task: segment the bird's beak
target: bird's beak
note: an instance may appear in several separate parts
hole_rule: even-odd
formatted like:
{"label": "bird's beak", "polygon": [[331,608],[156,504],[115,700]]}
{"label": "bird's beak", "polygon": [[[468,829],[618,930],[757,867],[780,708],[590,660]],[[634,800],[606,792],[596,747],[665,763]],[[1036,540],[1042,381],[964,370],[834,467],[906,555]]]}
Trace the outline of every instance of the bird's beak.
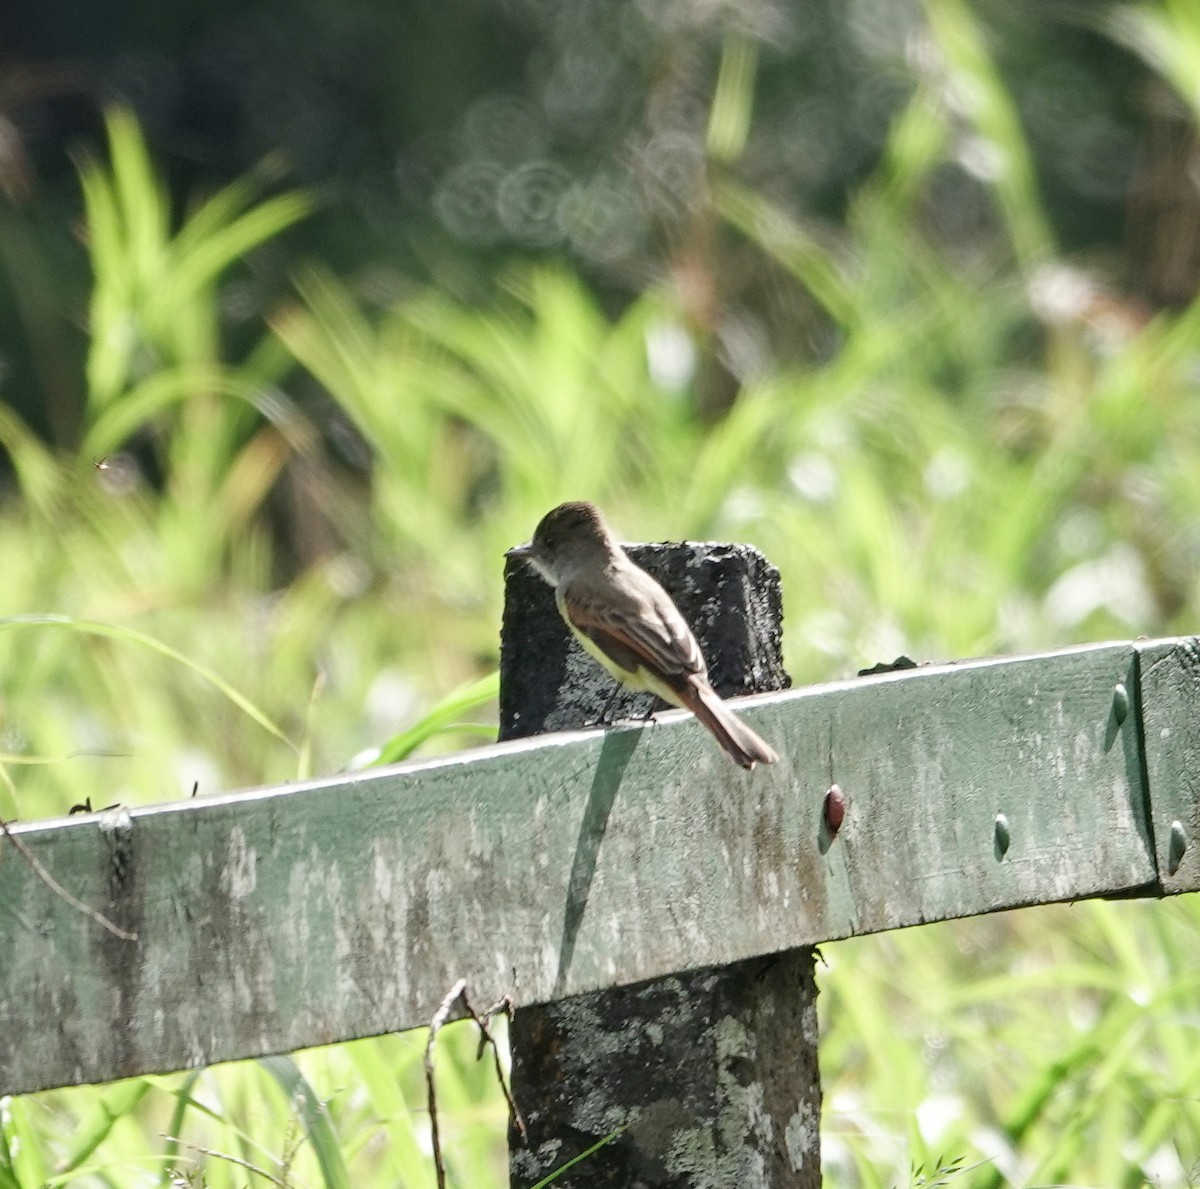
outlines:
{"label": "bird's beak", "polygon": [[506,551],[505,556],[517,560],[530,560],[532,553],[532,543],[526,543],[521,545],[513,547]]}

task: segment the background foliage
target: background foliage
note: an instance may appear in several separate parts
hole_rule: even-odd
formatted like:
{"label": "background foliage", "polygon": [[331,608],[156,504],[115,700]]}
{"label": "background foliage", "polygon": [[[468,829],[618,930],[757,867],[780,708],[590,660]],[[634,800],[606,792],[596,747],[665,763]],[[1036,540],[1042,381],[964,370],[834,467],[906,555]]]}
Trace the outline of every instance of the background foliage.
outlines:
{"label": "background foliage", "polygon": [[[5,468],[0,517],[0,818],[51,816],[85,800],[146,802],[333,771],[373,755],[469,744],[493,694],[502,553],[561,497],[595,498],[627,537],[753,540],[781,569],[787,601],[786,660],[799,683],[842,675],[902,652],[923,659],[1053,647],[1083,640],[1195,631],[1200,594],[1196,123],[1200,110],[1200,15],[1186,0],[1072,8],[986,0],[711,7],[674,3],[297,6],[285,25],[258,7],[220,3],[153,16],[137,6],[70,22],[17,5],[0,108],[1,440]],[[832,1185],[1190,1185],[1200,1181],[1194,897],[1165,904],[1078,904],[826,946],[821,986],[825,1180]],[[404,1035],[175,1077],[0,1101],[0,1185],[432,1185],[420,1068],[423,1037]],[[503,1104],[469,1037],[448,1031],[442,1069],[451,1172],[463,1186],[503,1183]]]}

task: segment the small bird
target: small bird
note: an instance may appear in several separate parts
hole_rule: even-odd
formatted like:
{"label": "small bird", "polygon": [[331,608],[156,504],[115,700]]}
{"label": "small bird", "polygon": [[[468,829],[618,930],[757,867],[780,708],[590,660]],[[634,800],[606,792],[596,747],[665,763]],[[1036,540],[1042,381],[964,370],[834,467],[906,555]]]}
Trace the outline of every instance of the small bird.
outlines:
{"label": "small bird", "polygon": [[558,611],[583,648],[629,690],[650,691],[672,705],[691,710],[735,763],[748,770],[757,762],[772,763],[779,759],[775,751],[731,712],[707,680],[707,666],[693,634],[663,586],[633,562],[612,535],[598,509],[586,501],[563,503],[543,516],[530,543],[509,551],[509,555],[528,560],[554,590]]}

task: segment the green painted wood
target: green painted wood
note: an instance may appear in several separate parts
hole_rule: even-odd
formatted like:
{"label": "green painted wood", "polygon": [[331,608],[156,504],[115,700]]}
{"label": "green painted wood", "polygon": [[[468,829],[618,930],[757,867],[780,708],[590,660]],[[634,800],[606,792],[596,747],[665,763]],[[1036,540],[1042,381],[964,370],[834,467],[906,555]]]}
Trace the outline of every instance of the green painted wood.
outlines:
{"label": "green painted wood", "polygon": [[1200,639],[1188,638],[1138,643],[1146,763],[1159,878],[1164,892],[1175,893],[1200,889],[1200,685]]}
{"label": "green painted wood", "polygon": [[[1119,719],[1113,691],[1135,679],[1133,646],[1118,644],[905,672],[746,700],[746,718],[781,752],[781,763],[746,774],[730,764],[689,716],[673,712],[646,726],[549,736],[373,773],[17,828],[23,842],[71,893],[138,935],[136,943],[118,940],[54,895],[7,842],[0,850],[0,1094],[179,1068],[421,1026],[457,977],[467,978],[477,1004],[509,991],[526,1004],[871,931],[1034,903],[1155,887],[1136,712]],[[845,821],[831,842],[821,826],[825,792],[835,781],[846,795]],[[1010,843],[1001,856],[994,823],[1003,813]]]}

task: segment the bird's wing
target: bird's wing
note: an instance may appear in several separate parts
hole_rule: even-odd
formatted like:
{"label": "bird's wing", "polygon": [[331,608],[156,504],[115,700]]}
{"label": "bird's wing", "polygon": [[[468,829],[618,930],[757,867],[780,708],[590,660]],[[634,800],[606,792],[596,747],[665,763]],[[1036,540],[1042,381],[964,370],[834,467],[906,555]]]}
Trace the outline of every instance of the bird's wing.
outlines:
{"label": "bird's wing", "polygon": [[627,567],[621,567],[615,589],[607,585],[603,596],[593,595],[586,584],[570,583],[562,591],[562,610],[572,626],[622,669],[634,673],[644,667],[673,685],[693,674],[706,674],[706,666],[698,645],[682,616],[662,587],[644,571],[630,563]]}

